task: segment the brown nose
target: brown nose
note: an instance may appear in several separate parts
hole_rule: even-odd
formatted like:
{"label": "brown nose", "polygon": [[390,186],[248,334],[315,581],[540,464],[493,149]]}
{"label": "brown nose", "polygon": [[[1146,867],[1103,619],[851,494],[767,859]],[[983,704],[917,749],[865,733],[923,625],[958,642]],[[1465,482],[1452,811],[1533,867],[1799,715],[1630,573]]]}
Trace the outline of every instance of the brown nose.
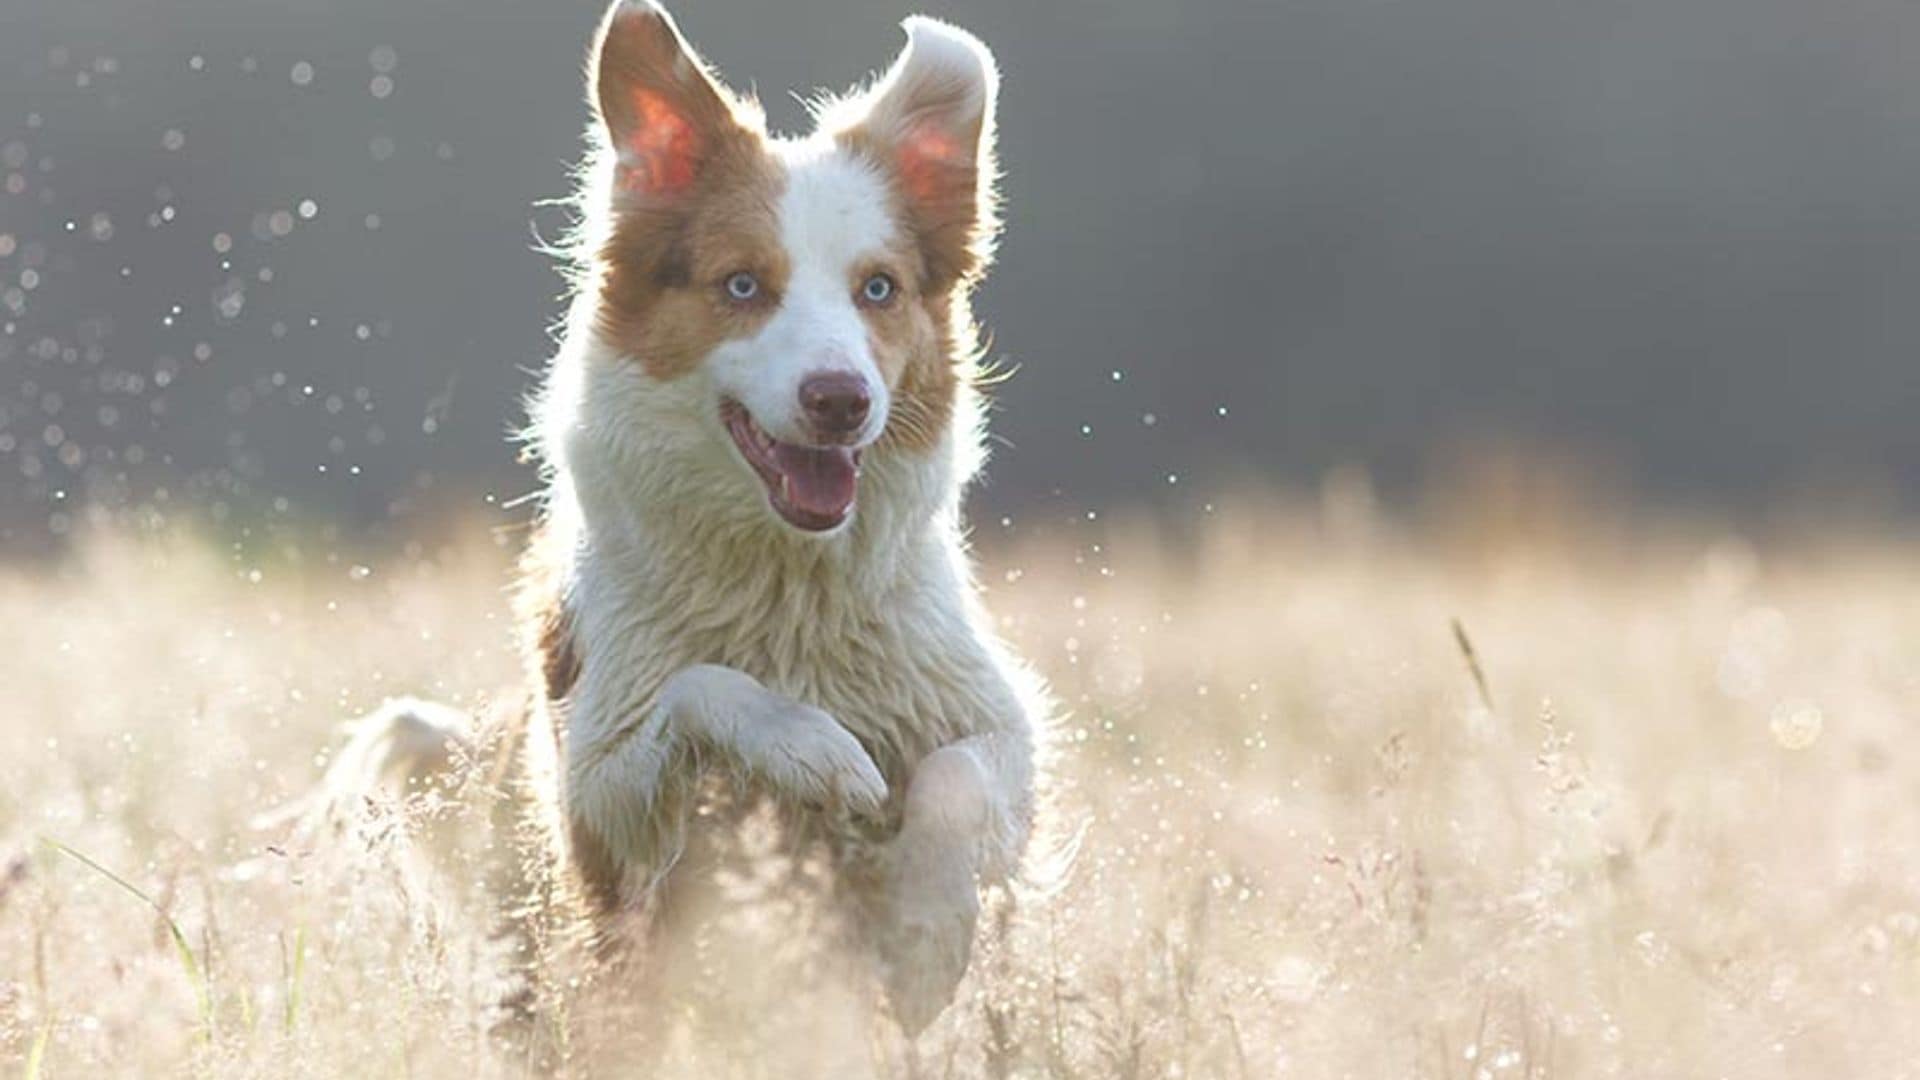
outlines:
{"label": "brown nose", "polygon": [[865,422],[870,409],[871,400],[865,379],[855,372],[821,372],[807,376],[800,385],[799,394],[802,409],[814,431],[819,435],[844,437],[856,434]]}

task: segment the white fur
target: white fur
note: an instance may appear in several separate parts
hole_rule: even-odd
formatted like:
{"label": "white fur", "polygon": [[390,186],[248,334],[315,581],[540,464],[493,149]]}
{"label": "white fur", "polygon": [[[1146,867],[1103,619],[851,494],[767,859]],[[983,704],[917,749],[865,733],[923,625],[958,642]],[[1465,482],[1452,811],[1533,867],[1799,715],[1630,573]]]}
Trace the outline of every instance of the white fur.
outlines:
{"label": "white fur", "polygon": [[868,333],[849,284],[860,260],[875,254],[894,238],[896,227],[888,213],[885,184],[865,165],[835,152],[824,139],[777,144],[787,166],[787,183],[778,207],[783,246],[789,258],[790,276],[778,310],[754,338],[724,343],[707,361],[717,387],[743,404],[768,433],[787,442],[811,442],[798,408],[800,382],[811,374],[847,371],[862,377],[873,403],[855,445],[865,446],[877,439],[886,426],[889,394],[869,345]]}

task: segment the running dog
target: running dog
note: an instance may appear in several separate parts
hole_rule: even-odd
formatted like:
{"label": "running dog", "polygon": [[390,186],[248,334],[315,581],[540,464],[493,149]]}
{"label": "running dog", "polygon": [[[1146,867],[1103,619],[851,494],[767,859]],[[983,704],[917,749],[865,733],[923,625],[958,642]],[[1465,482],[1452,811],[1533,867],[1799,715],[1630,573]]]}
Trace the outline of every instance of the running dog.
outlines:
{"label": "running dog", "polygon": [[[814,108],[815,131],[801,138],[770,137],[757,106],[725,89],[652,0],[621,0],[604,16],[588,66],[594,117],[570,246],[574,294],[558,350],[531,405],[528,447],[543,469],[544,497],[518,596],[531,686],[511,756],[556,896],[608,939],[672,934],[673,899],[706,872],[709,842],[757,812],[778,822],[784,844],[825,852],[835,900],[868,945],[898,1020],[915,1033],[944,1009],[968,964],[983,888],[1006,883],[1020,867],[1036,811],[1036,751],[1047,708],[1040,685],[997,640],[977,595],[961,526],[961,493],[984,458],[978,341],[969,298],[987,268],[995,239],[994,58],[970,33],[928,18],[906,20],[907,48],[871,86]],[[446,747],[472,738],[442,713],[398,702],[368,720],[342,761],[376,773],[404,758],[446,762]]]}

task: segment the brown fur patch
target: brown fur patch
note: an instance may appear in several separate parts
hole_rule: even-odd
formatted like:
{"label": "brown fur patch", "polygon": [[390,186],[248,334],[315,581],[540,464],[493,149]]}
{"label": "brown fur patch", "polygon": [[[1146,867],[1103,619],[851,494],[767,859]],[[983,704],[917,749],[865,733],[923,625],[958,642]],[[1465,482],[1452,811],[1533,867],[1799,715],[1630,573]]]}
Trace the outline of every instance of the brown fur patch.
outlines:
{"label": "brown fur patch", "polygon": [[[612,237],[600,254],[604,269],[598,327],[604,339],[640,361],[650,376],[667,380],[690,372],[721,342],[753,334],[775,308],[789,276],[788,259],[779,239],[777,204],[784,182],[778,165],[757,142],[710,161],[694,193],[670,206],[629,207],[619,214]],[[732,300],[725,293],[725,280],[736,271],[752,272],[761,284],[760,296],[746,305]]]}
{"label": "brown fur patch", "polygon": [[[868,344],[894,399],[885,436],[893,445],[922,450],[932,447],[950,420],[965,358],[957,353],[951,329],[957,285],[929,292],[929,273],[917,247],[909,238],[882,257],[859,268],[848,288],[856,294],[873,273],[886,273],[895,280],[898,291],[893,300],[883,305],[860,304],[869,329]],[[960,317],[968,318],[963,306]]]}
{"label": "brown fur patch", "polygon": [[971,311],[971,293],[988,268],[998,227],[993,186],[995,167],[990,94],[977,103],[972,90],[963,84],[918,77],[903,71],[860,121],[834,134],[843,150],[869,162],[888,180],[895,219],[903,224],[915,273],[901,281],[911,289],[886,317],[871,317],[876,355],[903,357],[887,438],[908,449],[929,449],[951,421],[960,385],[972,366],[977,335]]}
{"label": "brown fur patch", "polygon": [[580,672],[580,662],[575,643],[565,575],[571,556],[550,528],[543,524],[537,526],[521,558],[514,606],[523,653],[531,670],[536,673],[547,703],[560,702],[569,696]]}
{"label": "brown fur patch", "polygon": [[[787,272],[774,215],[783,180],[777,163],[767,151],[761,117],[713,79],[667,17],[657,12],[618,8],[602,29],[593,81],[614,170],[612,206],[588,210],[614,214],[613,232],[601,251],[599,330],[605,340],[640,360],[648,374],[665,380],[689,372],[721,341],[751,333],[774,307]],[[726,277],[742,270],[755,274],[763,287],[758,301],[742,305],[724,294]]]}
{"label": "brown fur patch", "polygon": [[573,880],[572,886],[577,898],[592,915],[605,916],[618,911],[621,905],[623,875],[620,862],[594,831],[576,819],[568,817],[568,845]]}
{"label": "brown fur patch", "polygon": [[[523,653],[531,676],[543,696],[529,705],[530,710],[544,716],[553,727],[550,735],[564,744],[567,703],[581,673],[581,658],[576,642],[566,577],[572,554],[558,534],[544,523],[537,525],[520,560],[515,609]],[[617,910],[621,899],[622,868],[597,835],[568,816],[564,837],[568,867],[565,881],[569,892],[590,914],[605,915]]]}
{"label": "brown fur patch", "polygon": [[[993,166],[990,150],[983,145],[979,155],[940,164],[942,183],[930,186],[925,179],[913,180],[915,169],[924,170],[930,166],[916,166],[886,130],[864,125],[839,133],[836,139],[845,150],[871,163],[890,181],[899,218],[906,226],[922,262],[924,288],[929,295],[943,293],[963,281],[970,286],[987,267],[997,224],[991,212],[992,193],[981,186],[981,176],[990,177]],[[977,122],[969,126],[973,140],[981,140],[984,126]]]}
{"label": "brown fur patch", "polygon": [[714,80],[664,12],[612,6],[596,40],[591,79],[599,114],[616,155],[618,189],[635,197],[654,199],[677,198],[699,179],[705,159],[745,129],[742,106]]}
{"label": "brown fur patch", "polygon": [[[945,294],[926,296],[919,301],[932,342],[917,349],[914,362],[907,366],[894,393],[894,413],[889,422],[888,436],[905,449],[929,450],[951,422],[964,369],[971,365],[971,313],[965,297],[952,290]],[[963,348],[956,340],[953,329],[956,316],[967,329],[968,344]]]}

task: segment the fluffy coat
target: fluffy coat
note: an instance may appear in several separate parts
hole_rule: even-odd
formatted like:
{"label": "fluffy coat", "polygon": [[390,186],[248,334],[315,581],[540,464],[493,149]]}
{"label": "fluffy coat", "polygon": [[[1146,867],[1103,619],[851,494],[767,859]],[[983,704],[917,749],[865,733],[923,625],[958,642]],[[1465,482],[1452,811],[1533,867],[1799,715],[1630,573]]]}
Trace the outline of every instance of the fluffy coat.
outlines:
{"label": "fluffy coat", "polygon": [[[537,835],[535,873],[600,939],[630,942],[672,933],[669,899],[711,868],[689,854],[769,806],[789,846],[825,852],[837,899],[875,952],[897,1016],[915,1031],[942,1009],[966,966],[982,889],[1017,873],[1035,815],[1037,729],[1047,712],[1040,685],[999,643],[979,602],[962,530],[960,495],[984,457],[970,294],[987,266],[995,233],[993,123],[997,77],[990,53],[967,33],[928,19],[907,20],[908,49],[872,87],[817,109],[818,130],[800,140],[768,137],[756,109],[719,86],[656,3],[626,0],[609,11],[594,47],[589,83],[596,110],[572,250],[574,294],[559,349],[532,404],[528,442],[542,469],[545,497],[519,591],[530,717],[510,747]],[[808,425],[806,381],[823,369],[863,387],[861,428],[826,436]]]}

